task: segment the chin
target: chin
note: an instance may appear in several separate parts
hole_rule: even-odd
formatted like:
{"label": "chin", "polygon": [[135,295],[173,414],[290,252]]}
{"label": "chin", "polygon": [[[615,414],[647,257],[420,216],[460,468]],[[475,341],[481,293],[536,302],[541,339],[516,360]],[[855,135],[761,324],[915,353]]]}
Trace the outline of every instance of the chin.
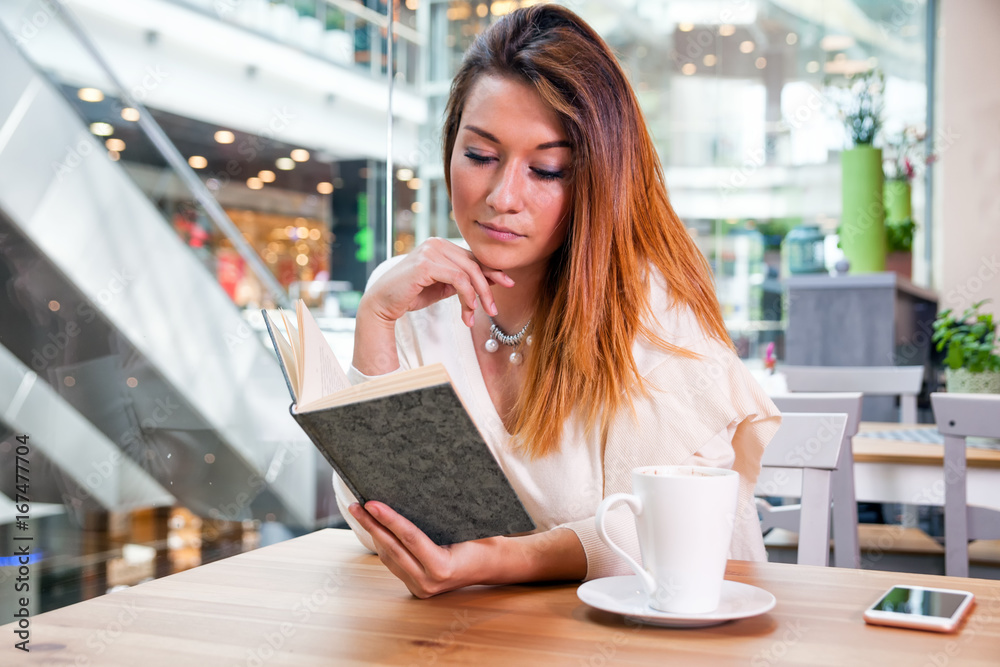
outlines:
{"label": "chin", "polygon": [[494,249],[480,247],[472,247],[473,254],[478,262],[487,267],[504,271],[518,267],[521,263],[518,258],[512,257],[512,253],[508,251],[498,251]]}

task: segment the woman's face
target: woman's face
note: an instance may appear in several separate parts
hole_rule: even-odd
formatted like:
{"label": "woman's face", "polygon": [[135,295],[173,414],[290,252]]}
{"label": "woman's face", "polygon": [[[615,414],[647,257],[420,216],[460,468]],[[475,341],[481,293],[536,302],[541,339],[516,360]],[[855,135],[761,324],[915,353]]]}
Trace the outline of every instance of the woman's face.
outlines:
{"label": "woman's face", "polygon": [[543,268],[567,236],[570,185],[569,180],[572,152],[557,114],[545,104],[532,87],[512,79],[484,74],[474,83],[465,104],[450,163],[453,207],[458,228],[478,260],[486,266],[506,271]]}

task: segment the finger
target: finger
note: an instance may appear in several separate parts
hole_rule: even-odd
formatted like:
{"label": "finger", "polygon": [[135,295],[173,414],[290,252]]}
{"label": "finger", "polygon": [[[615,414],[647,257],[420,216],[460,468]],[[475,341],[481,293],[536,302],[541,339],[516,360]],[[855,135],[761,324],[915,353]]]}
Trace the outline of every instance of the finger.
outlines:
{"label": "finger", "polygon": [[421,530],[410,521],[383,503],[376,501],[369,501],[365,506],[366,511],[374,517],[378,522],[392,533],[411,556],[421,564],[422,569],[426,571],[428,566],[435,565],[441,558],[442,547],[438,546]]}
{"label": "finger", "polygon": [[[468,326],[472,327],[474,323],[474,314],[477,304],[477,289],[473,282],[474,274],[469,272],[469,267],[453,263],[439,275],[438,280],[450,284],[458,294],[462,309],[462,317]],[[474,272],[479,274],[485,285],[485,280],[476,267]],[[488,286],[485,290],[489,295]]]}
{"label": "finger", "polygon": [[462,263],[463,269],[467,272],[473,289],[478,296],[483,308],[489,315],[496,316],[498,312],[490,287],[491,281],[485,274],[482,266],[471,258],[466,258]]}
{"label": "finger", "polygon": [[395,574],[401,578],[421,576],[424,570],[423,566],[402,544],[392,531],[377,520],[374,516],[358,503],[353,503],[348,509],[372,538],[376,546],[379,557]]}
{"label": "finger", "polygon": [[498,284],[507,287],[511,287],[515,284],[513,279],[504,272],[500,270],[487,267],[480,265],[484,276],[489,280],[491,284]]}
{"label": "finger", "polygon": [[[468,280],[471,291],[461,291],[463,304],[468,307],[468,312],[463,314],[463,320],[466,314],[470,317],[466,321],[471,323],[471,319],[476,307],[475,299],[468,298],[478,295],[479,300],[487,314],[496,315],[497,311],[490,288],[491,280],[484,273],[484,267],[475,257],[472,252],[450,242],[444,242],[432,246],[433,254],[445,262],[453,263],[465,274],[464,278]],[[512,280],[500,271],[493,269],[489,269],[496,281],[509,286],[513,284]]]}

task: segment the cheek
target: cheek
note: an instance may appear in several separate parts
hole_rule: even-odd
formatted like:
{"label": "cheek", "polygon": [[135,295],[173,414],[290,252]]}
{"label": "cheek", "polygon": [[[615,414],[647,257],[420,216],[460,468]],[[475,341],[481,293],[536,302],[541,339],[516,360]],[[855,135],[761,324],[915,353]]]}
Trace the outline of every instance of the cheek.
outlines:
{"label": "cheek", "polygon": [[451,200],[452,206],[458,219],[475,203],[477,187],[476,174],[467,167],[458,165],[453,162],[450,169],[451,185]]}
{"label": "cheek", "polygon": [[560,185],[541,188],[534,196],[538,206],[537,210],[540,218],[544,219],[551,230],[551,236],[561,236],[565,234],[565,219],[569,212],[569,197],[568,188]]}

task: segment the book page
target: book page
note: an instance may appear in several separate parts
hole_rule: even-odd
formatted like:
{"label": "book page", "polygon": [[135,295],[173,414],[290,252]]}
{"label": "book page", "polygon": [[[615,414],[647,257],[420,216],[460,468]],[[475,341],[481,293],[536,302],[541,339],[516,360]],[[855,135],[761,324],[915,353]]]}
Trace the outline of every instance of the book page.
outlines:
{"label": "book page", "polygon": [[298,332],[286,315],[283,309],[278,309],[285,327],[286,332],[292,353],[294,362],[295,374],[298,381],[297,390],[301,393],[301,364],[300,360],[301,356],[300,337]]}
{"label": "book page", "polygon": [[293,401],[298,402],[300,391],[297,370],[297,364],[293,350],[286,339],[281,333],[266,311],[262,313],[267,322],[269,330],[272,334],[277,347],[279,358],[287,376],[293,395]]}
{"label": "book page", "polygon": [[352,387],[316,321],[301,299],[296,304],[299,328],[300,355],[299,360],[300,376],[300,390],[298,398],[298,409],[306,409],[308,405],[336,392]]}
{"label": "book page", "polygon": [[443,384],[450,384],[451,380],[443,364],[436,363],[426,366],[422,366],[402,372],[382,376],[337,392],[333,395],[328,395],[310,405],[302,404],[300,412],[330,408],[412,391]]}

